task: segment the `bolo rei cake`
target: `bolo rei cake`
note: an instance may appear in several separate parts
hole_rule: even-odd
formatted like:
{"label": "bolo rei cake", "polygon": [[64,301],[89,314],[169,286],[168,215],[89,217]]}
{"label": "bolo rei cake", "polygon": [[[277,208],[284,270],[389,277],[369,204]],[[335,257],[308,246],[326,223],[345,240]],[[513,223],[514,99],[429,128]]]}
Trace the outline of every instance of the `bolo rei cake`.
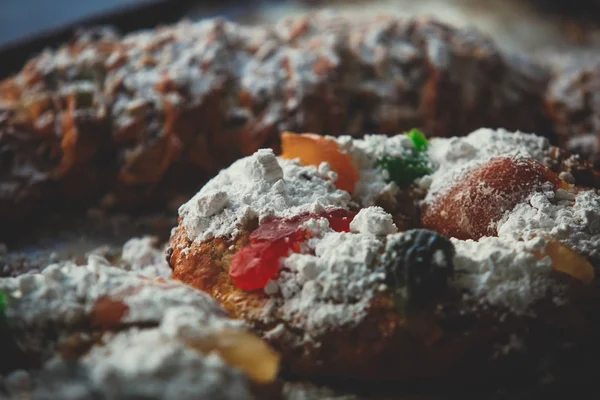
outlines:
{"label": "bolo rei cake", "polygon": [[285,132],[281,135],[282,151],[278,157],[271,149],[262,149],[224,169],[179,209],[179,225],[173,230],[167,257],[175,278],[208,293],[238,319],[242,320],[281,353],[283,371],[295,376],[370,381],[399,381],[454,377],[523,377],[553,355],[560,358],[567,345],[586,342],[595,332],[596,270],[600,262],[600,197],[596,191],[597,175],[589,164],[549,144],[548,140],[537,135],[481,128],[463,137],[426,139],[418,129],[394,136],[368,135],[358,139],[347,136],[334,137]]}

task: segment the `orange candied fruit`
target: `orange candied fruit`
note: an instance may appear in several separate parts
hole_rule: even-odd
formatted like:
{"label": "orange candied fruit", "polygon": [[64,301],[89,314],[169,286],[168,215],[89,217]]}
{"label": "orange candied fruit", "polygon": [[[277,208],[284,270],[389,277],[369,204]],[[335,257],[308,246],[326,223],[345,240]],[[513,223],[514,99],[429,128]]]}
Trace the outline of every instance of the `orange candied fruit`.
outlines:
{"label": "orange candied fruit", "polygon": [[335,183],[337,188],[352,193],[358,180],[359,176],[358,172],[353,164],[350,156],[342,151],[335,140],[311,133],[298,134],[289,132],[285,132],[281,134],[282,151],[281,157],[287,159],[299,158],[303,165],[308,165],[319,166],[320,163],[327,162],[333,171],[339,176]]}
{"label": "orange candied fruit", "polygon": [[551,239],[547,243],[544,254],[536,253],[537,258],[543,258],[545,255],[551,257],[553,270],[569,275],[585,284],[589,284],[594,281],[595,277],[594,269],[590,262],[583,256],[557,240]]}

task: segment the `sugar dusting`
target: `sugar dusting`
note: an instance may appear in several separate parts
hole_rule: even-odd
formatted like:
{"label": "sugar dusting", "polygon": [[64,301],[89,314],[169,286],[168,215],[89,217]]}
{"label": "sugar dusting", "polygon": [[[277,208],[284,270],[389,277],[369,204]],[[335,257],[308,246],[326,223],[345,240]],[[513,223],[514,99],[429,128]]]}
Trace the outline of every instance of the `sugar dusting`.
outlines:
{"label": "sugar dusting", "polygon": [[282,260],[282,269],[277,282],[279,289],[278,295],[271,298],[270,317],[283,321],[289,326],[302,329],[308,339],[326,332],[332,327],[351,327],[360,323],[366,315],[369,306],[384,278],[382,273],[375,271],[374,265],[384,245],[383,240],[370,234],[362,234],[335,232],[327,227],[323,227],[318,236],[310,240],[305,254],[293,254]]}
{"label": "sugar dusting", "polygon": [[548,295],[553,285],[549,275],[552,269],[552,261],[548,256],[538,260],[532,252],[533,246],[540,246],[539,242],[528,243],[493,237],[485,237],[476,241],[451,239],[456,249],[455,264],[459,278],[452,284],[457,288],[467,290],[471,296],[479,298],[482,302],[507,309],[517,314],[524,314],[529,313],[532,304]]}
{"label": "sugar dusting", "polygon": [[594,190],[585,190],[573,195],[569,193],[562,195],[562,200],[553,203],[543,193],[534,194],[529,202],[517,205],[499,224],[498,233],[500,237],[510,237],[516,240],[520,238],[529,239],[538,236],[546,236],[554,238],[566,244],[574,250],[590,259],[595,266],[600,266],[600,197]]}
{"label": "sugar dusting", "polygon": [[179,214],[190,240],[204,241],[216,237],[228,237],[235,236],[243,225],[250,220],[256,218],[260,220],[268,216],[290,217],[302,213],[334,206],[346,209],[351,199],[349,193],[335,188],[334,184],[329,179],[328,171],[323,171],[311,166],[301,166],[297,161],[278,159],[270,149],[263,149],[250,156],[237,161],[227,169],[222,171],[185,204],[180,207]]}
{"label": "sugar dusting", "polygon": [[[111,266],[105,259],[93,254],[85,265],[79,266],[72,263],[52,264],[37,274],[28,274],[0,280],[0,289],[8,295],[7,318],[16,338],[27,348],[40,354],[45,362],[39,372],[41,379],[36,386],[36,398],[82,398],[99,394],[107,398],[150,397],[160,399],[177,398],[188,399],[202,397],[233,399],[250,397],[246,378],[226,365],[215,356],[205,356],[186,346],[184,341],[190,338],[200,339],[206,335],[231,328],[240,329],[242,322],[230,320],[223,309],[206,294],[177,281],[152,279]],[[63,360],[55,351],[55,345],[80,332],[82,326],[94,325],[94,315],[98,302],[105,298],[124,305],[126,310],[120,321],[114,321],[125,328],[116,334],[106,333],[102,335],[103,345],[93,346],[91,351],[75,362]]]}

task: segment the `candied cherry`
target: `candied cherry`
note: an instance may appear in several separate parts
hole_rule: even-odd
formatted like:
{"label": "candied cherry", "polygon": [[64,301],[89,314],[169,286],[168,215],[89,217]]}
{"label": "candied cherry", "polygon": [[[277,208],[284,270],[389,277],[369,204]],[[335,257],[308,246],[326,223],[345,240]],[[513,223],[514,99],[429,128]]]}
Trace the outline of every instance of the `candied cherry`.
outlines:
{"label": "candied cherry", "polygon": [[458,181],[448,190],[438,196],[433,202],[425,203],[422,209],[422,224],[424,228],[435,230],[447,236],[464,240],[469,239],[476,240],[484,236],[497,236],[497,223],[506,211],[513,209],[516,205],[527,200],[532,193],[541,189],[546,182],[550,182],[555,190],[562,187],[568,190],[569,186],[544,164],[532,159],[519,159],[504,157],[498,157],[467,173],[462,180]]}
{"label": "candied cherry", "polygon": [[335,183],[337,188],[352,193],[359,178],[358,172],[353,164],[350,156],[343,152],[335,140],[311,133],[299,134],[288,132],[281,133],[282,152],[281,157],[287,159],[299,158],[303,165],[309,165],[318,166],[323,162],[327,162],[333,171],[337,173],[338,177]]}
{"label": "candied cherry", "polygon": [[334,231],[341,232],[350,232],[349,226],[356,213],[342,209],[332,209],[319,214],[306,213],[289,219],[279,218],[270,218],[264,221],[250,236],[250,243],[235,254],[230,265],[229,275],[236,287],[248,291],[256,290],[264,288],[268,282],[278,274],[280,259],[293,252],[299,252],[302,244],[310,237],[310,233],[301,227],[303,223],[311,219],[326,218]]}

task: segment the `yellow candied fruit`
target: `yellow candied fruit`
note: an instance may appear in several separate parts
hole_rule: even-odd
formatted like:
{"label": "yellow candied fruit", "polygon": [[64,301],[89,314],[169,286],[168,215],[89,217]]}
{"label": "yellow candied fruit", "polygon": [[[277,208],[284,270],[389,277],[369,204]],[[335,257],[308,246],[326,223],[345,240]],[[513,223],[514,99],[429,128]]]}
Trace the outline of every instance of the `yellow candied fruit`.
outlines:
{"label": "yellow candied fruit", "polygon": [[552,260],[552,265],[554,270],[567,274],[577,279],[585,284],[591,283],[595,277],[594,269],[590,262],[584,257],[559,241],[550,239],[547,244],[544,253],[535,253],[539,258],[543,258],[545,256],[549,256]]}
{"label": "yellow candied fruit", "polygon": [[285,159],[290,159],[299,158],[304,165],[309,165],[318,166],[323,162],[327,162],[338,177],[335,183],[336,187],[352,193],[359,178],[359,174],[352,162],[350,156],[342,151],[336,141],[316,134],[307,133],[299,134],[288,132],[281,133],[282,151],[281,157]]}
{"label": "yellow candied fruit", "polygon": [[228,365],[241,370],[251,379],[255,382],[261,384],[266,384],[274,381],[277,376],[279,368],[279,355],[262,340],[252,334],[241,330],[230,329],[197,339],[187,341],[188,345],[204,354],[208,354],[214,352],[218,354]]}

